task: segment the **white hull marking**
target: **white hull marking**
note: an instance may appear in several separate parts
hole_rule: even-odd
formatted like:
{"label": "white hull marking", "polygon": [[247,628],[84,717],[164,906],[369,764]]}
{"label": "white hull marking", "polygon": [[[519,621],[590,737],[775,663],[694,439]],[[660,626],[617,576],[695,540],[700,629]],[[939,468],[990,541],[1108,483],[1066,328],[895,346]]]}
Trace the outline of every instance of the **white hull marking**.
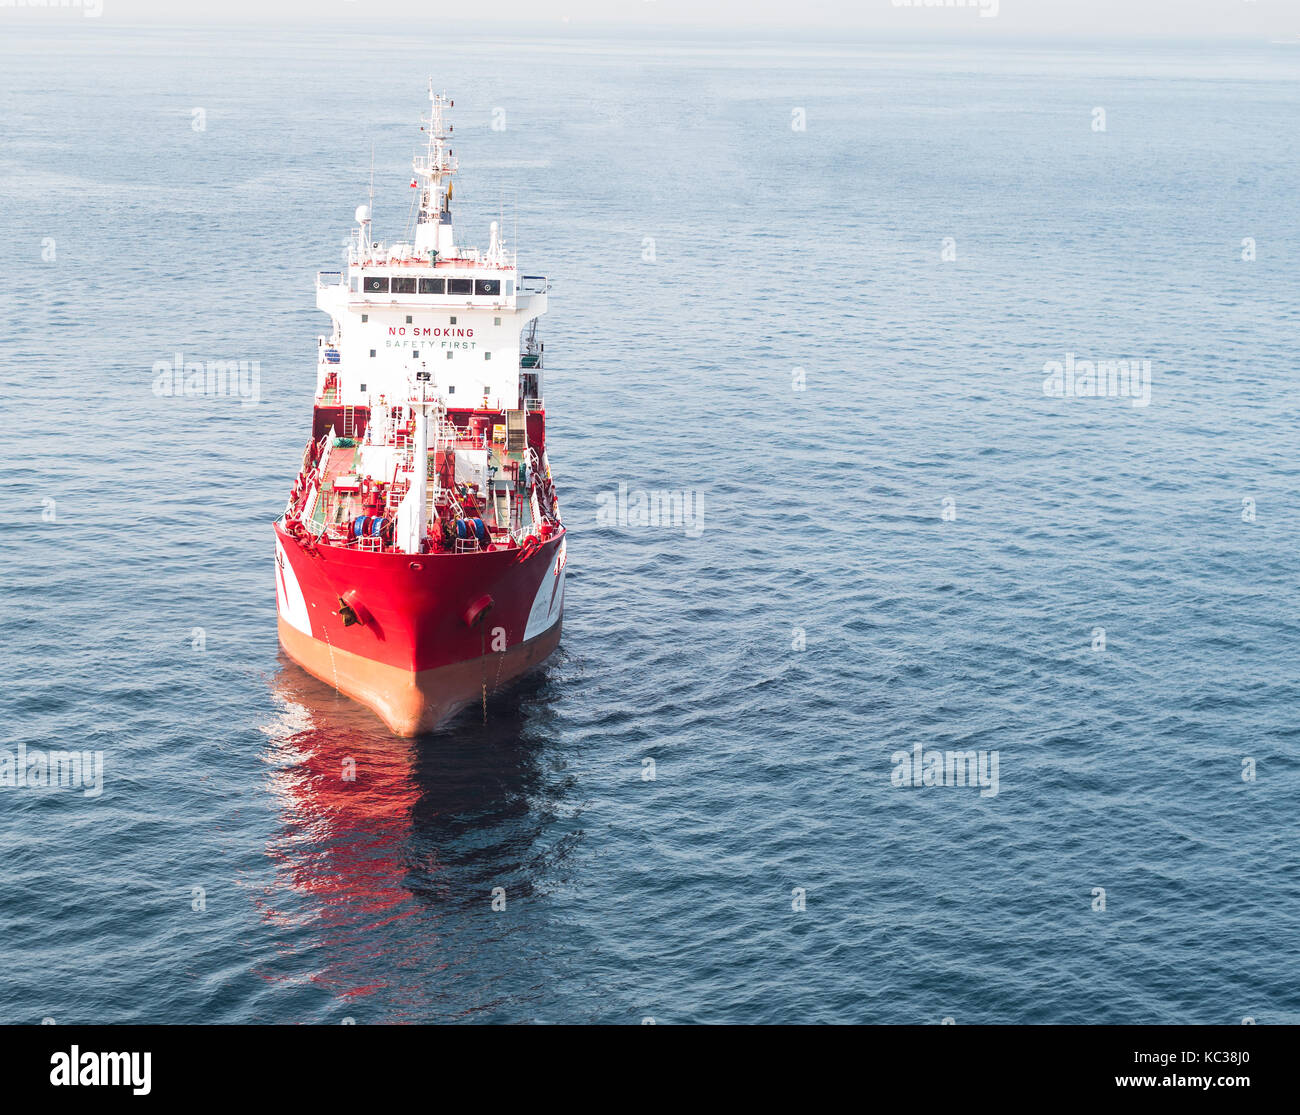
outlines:
{"label": "white hull marking", "polygon": [[547,631],[562,617],[567,539],[562,539],[555,561],[541,581],[531,608],[524,634],[524,642]]}
{"label": "white hull marking", "polygon": [[275,559],[276,567],[277,614],[294,628],[309,636],[313,635],[306,601],[291,564],[288,560],[279,540],[277,538]]}

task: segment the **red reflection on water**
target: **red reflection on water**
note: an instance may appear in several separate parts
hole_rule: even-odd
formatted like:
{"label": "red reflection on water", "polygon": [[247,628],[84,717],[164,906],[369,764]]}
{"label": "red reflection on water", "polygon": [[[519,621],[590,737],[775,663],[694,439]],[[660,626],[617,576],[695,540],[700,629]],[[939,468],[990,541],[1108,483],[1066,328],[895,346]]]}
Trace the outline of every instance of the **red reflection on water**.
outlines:
{"label": "red reflection on water", "polygon": [[[265,844],[274,879],[254,893],[255,905],[274,934],[273,954],[254,961],[254,971],[280,994],[295,984],[324,988],[359,1019],[365,1017],[364,998],[389,1021],[418,1021],[496,1009],[495,986],[477,969],[479,951],[504,941],[510,921],[470,941],[458,932],[457,910],[471,892],[481,907],[496,881],[508,879],[516,894],[527,895],[536,876],[558,869],[574,841],[541,839],[563,804],[569,780],[551,778],[536,760],[545,744],[527,729],[528,708],[545,680],[539,676],[497,707],[484,727],[471,718],[458,730],[414,741],[394,738],[375,716],[284,659],[271,684],[278,711],[265,726],[267,782],[278,811],[278,825]],[[446,1000],[447,988],[472,986],[470,1006]]]}
{"label": "red reflection on water", "polygon": [[[257,902],[267,922],[286,928],[310,928],[317,943],[346,944],[337,937],[366,933],[418,912],[405,881],[410,867],[404,858],[413,808],[420,794],[413,776],[414,751],[412,741],[393,738],[371,714],[290,665],[283,667],[271,682],[281,713],[265,730],[268,736],[268,784],[279,805],[282,825],[265,849],[276,870],[276,883]],[[364,994],[374,988],[352,987],[346,994]]]}

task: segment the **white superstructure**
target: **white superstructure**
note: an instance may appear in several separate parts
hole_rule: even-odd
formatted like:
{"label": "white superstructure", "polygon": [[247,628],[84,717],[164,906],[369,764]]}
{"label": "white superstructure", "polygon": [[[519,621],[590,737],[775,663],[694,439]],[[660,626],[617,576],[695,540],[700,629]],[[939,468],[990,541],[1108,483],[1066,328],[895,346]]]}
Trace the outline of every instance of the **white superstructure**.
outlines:
{"label": "white superstructure", "polygon": [[521,353],[520,337],[526,327],[547,310],[546,278],[519,275],[514,253],[506,248],[499,222],[492,222],[487,252],[457,246],[451,217],[452,181],[457,165],[443,119],[443,108],[453,106],[430,86],[431,115],[425,122],[428,150],[414,159],[412,187],[420,191],[413,241],[384,244],[372,241],[370,209],[360,206],[344,272],[321,272],[317,282],[317,305],[334,321],[330,337],[320,339],[317,406],[380,408],[409,399],[415,372],[428,371],[429,397],[452,409],[535,410],[542,406],[540,346],[535,341],[535,324]]}

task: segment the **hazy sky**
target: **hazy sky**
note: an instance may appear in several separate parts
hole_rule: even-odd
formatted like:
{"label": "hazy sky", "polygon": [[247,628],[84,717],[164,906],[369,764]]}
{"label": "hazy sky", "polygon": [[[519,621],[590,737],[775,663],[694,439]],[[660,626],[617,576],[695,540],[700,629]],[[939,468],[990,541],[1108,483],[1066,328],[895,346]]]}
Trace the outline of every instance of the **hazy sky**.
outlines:
{"label": "hazy sky", "polygon": [[[619,24],[649,24],[674,27],[767,31],[784,28],[794,31],[844,30],[935,31],[965,35],[1066,32],[1095,35],[1168,33],[1172,35],[1259,36],[1300,34],[1300,0],[965,0],[972,7],[928,8],[925,0],[908,0],[908,6],[894,6],[903,0],[461,0],[216,0],[92,0],[102,5],[105,22],[292,22],[307,28],[366,21],[382,32],[399,30],[401,25],[466,20],[507,29],[521,25],[593,30]],[[14,8],[30,3],[93,3],[89,0],[0,0],[0,33],[6,18],[36,18],[37,12],[18,13]],[[997,9],[996,16],[981,16],[976,3]],[[41,13],[41,18],[65,18],[72,13]]]}

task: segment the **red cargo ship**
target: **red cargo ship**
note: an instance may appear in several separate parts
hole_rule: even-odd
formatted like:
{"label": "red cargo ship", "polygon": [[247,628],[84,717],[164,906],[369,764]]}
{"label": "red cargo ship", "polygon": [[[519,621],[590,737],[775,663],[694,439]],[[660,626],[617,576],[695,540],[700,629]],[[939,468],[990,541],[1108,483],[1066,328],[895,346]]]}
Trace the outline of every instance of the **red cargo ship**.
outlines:
{"label": "red cargo ship", "polygon": [[372,709],[400,736],[429,730],[546,659],[560,640],[565,576],[565,535],[547,454],[538,318],[547,310],[547,279],[521,275],[495,221],[486,253],[456,245],[451,216],[452,178],[457,169],[443,110],[453,105],[431,88],[426,152],[415,159],[412,187],[418,191],[410,239],[386,246],[371,240],[369,207],[359,207],[346,271],[318,275],[317,304],[334,322],[331,335],[320,340],[312,437],[284,512],[275,525],[278,628],[282,647],[302,668]]}

